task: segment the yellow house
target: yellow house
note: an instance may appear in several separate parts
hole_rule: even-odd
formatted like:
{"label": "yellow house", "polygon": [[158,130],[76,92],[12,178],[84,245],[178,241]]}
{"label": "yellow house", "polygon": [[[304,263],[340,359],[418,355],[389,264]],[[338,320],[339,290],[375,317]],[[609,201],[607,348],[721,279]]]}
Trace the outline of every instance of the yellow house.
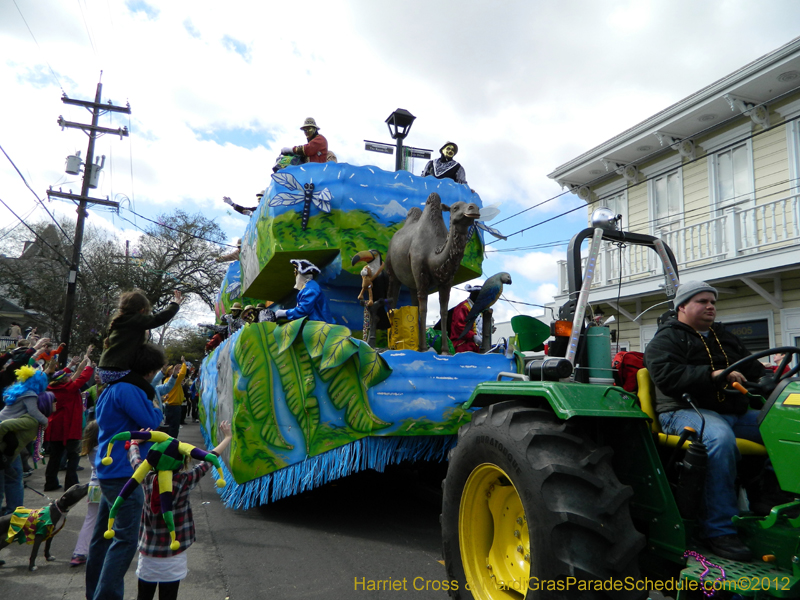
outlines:
{"label": "yellow house", "polygon": [[[740,336],[751,351],[782,345],[800,345],[800,37],[553,170],[548,176],[586,200],[588,213],[605,206],[622,215],[623,230],[659,236],[672,248],[678,263],[680,280],[705,280],[719,289],[718,319]],[[667,308],[663,291],[663,271],[654,252],[637,246],[622,248],[608,244],[601,249],[591,303],[594,308],[618,316],[620,344],[627,349],[641,350],[655,333],[657,317]],[[560,264],[558,307],[568,299],[566,262]]]}

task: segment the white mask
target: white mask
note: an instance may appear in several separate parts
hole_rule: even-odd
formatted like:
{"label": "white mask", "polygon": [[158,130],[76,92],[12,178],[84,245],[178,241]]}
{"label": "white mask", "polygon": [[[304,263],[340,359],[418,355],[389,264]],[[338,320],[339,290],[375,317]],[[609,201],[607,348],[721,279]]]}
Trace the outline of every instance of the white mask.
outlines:
{"label": "white mask", "polygon": [[298,290],[302,290],[305,286],[309,280],[313,279],[313,275],[309,274],[304,274],[296,273],[296,282],[294,288]]}

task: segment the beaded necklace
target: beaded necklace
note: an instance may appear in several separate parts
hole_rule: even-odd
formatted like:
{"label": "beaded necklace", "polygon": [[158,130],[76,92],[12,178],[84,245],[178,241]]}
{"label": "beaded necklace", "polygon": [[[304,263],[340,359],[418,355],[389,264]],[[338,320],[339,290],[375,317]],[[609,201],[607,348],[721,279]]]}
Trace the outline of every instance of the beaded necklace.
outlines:
{"label": "beaded necklace", "polygon": [[[709,358],[712,373],[716,370],[711,352],[705,338],[699,331],[695,330],[701,340]],[[725,359],[725,369],[731,364],[722,345],[712,327],[709,327],[709,331],[713,336]],[[722,403],[725,399],[725,394],[721,391],[717,391],[717,400]]]}

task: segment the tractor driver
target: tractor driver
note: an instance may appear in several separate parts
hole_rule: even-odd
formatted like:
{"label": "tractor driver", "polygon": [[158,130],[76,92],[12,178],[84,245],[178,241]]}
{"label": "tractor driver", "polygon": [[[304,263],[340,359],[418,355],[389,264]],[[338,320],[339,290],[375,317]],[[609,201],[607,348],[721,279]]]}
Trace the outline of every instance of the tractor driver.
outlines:
{"label": "tractor driver", "polygon": [[734,382],[756,381],[764,375],[764,367],[755,359],[744,366],[743,372],[733,371],[721,382],[717,376],[727,367],[750,354],[739,339],[715,321],[716,313],[717,290],[705,282],[689,281],[679,286],[673,302],[678,315],[662,323],[645,351],[645,363],[656,386],[655,410],[663,431],[668,434],[680,435],[686,426],[700,432],[702,420],[682,397],[687,391],[706,420],[702,442],[708,447],[708,460],[704,494],[704,515],[701,522],[702,532],[709,547],[718,555],[732,560],[749,561],[753,553],[740,541],[731,518],[738,514],[737,490],[735,484],[739,454],[734,438],[738,437],[762,443],[757,423],[758,411],[750,409],[747,396],[726,388]]}
{"label": "tractor driver", "polygon": [[307,139],[308,144],[282,148],[281,154],[286,155],[294,154],[305,157],[309,163],[324,163],[328,161],[328,144],[326,138],[320,134],[315,119],[310,117],[305,119],[303,126],[300,128],[304,133]]}

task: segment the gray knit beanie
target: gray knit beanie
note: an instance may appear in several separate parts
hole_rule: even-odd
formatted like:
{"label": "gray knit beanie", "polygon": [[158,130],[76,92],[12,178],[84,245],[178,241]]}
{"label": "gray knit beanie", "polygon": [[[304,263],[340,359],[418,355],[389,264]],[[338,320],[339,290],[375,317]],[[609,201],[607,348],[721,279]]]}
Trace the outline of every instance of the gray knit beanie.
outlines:
{"label": "gray knit beanie", "polygon": [[687,302],[696,295],[703,292],[710,292],[714,294],[714,298],[717,299],[718,294],[717,290],[706,282],[698,281],[687,281],[679,285],[673,302],[676,309],[681,305]]}

